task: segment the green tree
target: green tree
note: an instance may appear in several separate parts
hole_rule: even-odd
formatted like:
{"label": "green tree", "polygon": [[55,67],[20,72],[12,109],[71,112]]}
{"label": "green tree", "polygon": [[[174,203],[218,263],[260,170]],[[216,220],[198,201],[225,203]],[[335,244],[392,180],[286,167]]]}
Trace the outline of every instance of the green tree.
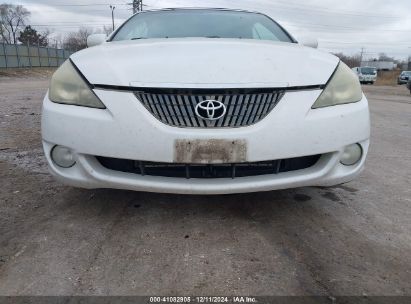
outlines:
{"label": "green tree", "polygon": [[48,40],[47,35],[43,35],[39,33],[34,29],[30,26],[26,26],[24,30],[20,32],[20,35],[18,39],[22,44],[29,45],[35,45],[42,46],[44,47],[48,45]]}

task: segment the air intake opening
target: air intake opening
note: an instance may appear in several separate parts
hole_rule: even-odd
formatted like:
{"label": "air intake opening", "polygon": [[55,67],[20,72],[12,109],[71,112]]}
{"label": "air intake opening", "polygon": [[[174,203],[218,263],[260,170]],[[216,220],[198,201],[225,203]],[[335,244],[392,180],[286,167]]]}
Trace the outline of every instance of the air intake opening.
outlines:
{"label": "air intake opening", "polygon": [[268,161],[248,163],[218,164],[180,164],[172,163],[146,162],[142,161],[102,157],[96,157],[102,166],[111,170],[137,174],[143,176],[154,176],[163,177],[184,178],[188,179],[193,178],[203,179],[212,178],[236,178],[275,174],[306,169],[316,164],[322,155],[315,155],[296,158]]}

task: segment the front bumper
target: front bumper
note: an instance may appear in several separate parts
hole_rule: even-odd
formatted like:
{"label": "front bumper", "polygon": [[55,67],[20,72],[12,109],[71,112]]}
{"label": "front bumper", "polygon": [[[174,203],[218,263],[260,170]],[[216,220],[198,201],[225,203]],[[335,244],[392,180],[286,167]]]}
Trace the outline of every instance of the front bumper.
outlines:
{"label": "front bumper", "polygon": [[[112,188],[154,192],[193,194],[220,194],[265,191],[306,186],[329,186],[350,181],[358,175],[363,168],[369,144],[369,119],[368,104],[365,97],[357,103],[312,110],[311,107],[320,94],[321,90],[288,92],[270,114],[260,122],[248,127],[225,129],[180,128],[167,126],[156,119],[136,98],[132,93],[100,90],[94,91],[106,106],[106,110],[95,109],[51,103],[46,95],[43,106],[42,126],[43,146],[51,171],[60,181],[73,186],[88,188]],[[144,176],[110,170],[103,167],[94,156],[172,163],[176,160],[175,141],[186,140],[241,140],[247,143],[247,162],[255,162],[321,154],[322,156],[316,164],[308,169],[278,174],[230,179],[190,179]],[[54,145],[61,145],[71,148],[75,153],[77,161],[73,167],[64,169],[55,165],[50,157],[50,152]],[[345,166],[340,163],[341,154],[345,147],[354,143],[360,143],[364,152],[361,161],[353,166]]]}
{"label": "front bumper", "polygon": [[361,83],[375,83],[377,79],[376,77],[360,77],[359,79]]}

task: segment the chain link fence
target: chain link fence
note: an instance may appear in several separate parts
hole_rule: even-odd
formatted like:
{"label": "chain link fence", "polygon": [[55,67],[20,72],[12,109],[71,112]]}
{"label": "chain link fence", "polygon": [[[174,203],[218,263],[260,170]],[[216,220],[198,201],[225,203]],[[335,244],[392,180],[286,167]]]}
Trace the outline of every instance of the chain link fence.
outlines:
{"label": "chain link fence", "polygon": [[0,43],[0,68],[17,68],[24,67],[28,68],[35,67],[57,67],[61,65],[73,52],[61,49],[45,47],[23,45],[11,44]]}

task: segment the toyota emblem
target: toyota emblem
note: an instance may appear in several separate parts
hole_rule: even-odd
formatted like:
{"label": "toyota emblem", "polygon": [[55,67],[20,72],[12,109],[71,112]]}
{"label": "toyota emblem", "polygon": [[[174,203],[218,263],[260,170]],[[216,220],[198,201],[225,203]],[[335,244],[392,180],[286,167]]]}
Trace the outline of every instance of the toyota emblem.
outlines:
{"label": "toyota emblem", "polygon": [[223,117],[226,113],[226,107],[222,102],[215,100],[204,100],[196,105],[195,110],[196,115],[200,118],[204,120],[214,121],[218,120]]}

